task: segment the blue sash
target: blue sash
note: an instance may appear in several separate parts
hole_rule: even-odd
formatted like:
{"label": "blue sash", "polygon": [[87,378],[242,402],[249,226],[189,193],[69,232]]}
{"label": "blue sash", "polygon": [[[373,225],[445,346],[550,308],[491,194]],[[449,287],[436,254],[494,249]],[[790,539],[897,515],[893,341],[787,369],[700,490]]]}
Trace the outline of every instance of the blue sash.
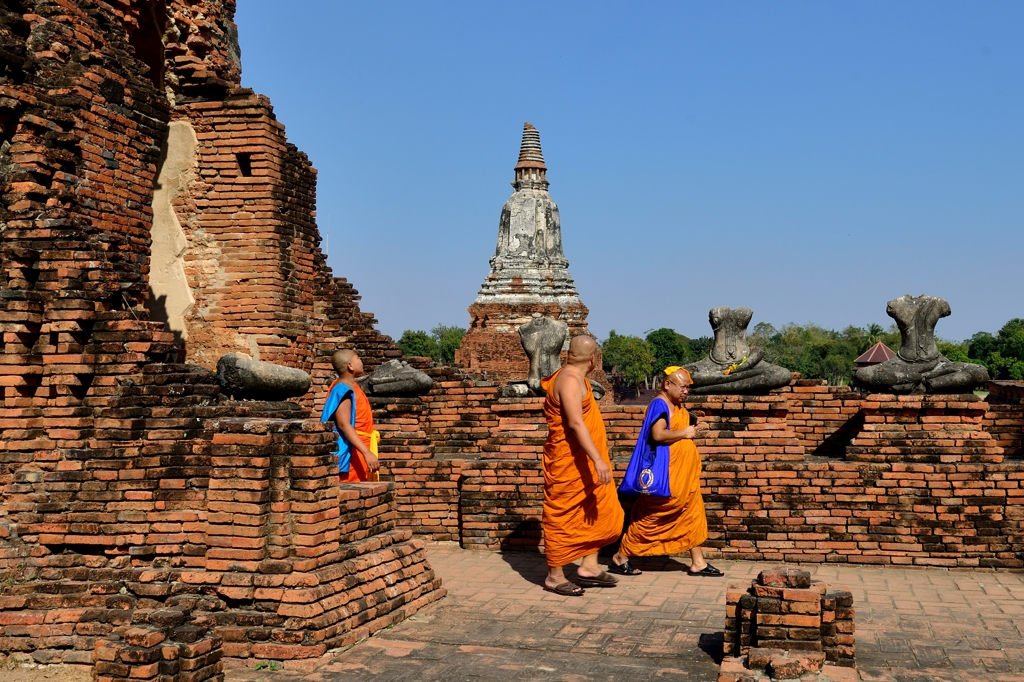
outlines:
{"label": "blue sash", "polygon": [[329,393],[321,416],[320,421],[334,423],[334,431],[339,434],[337,439],[338,447],[338,459],[340,472],[345,473],[349,472],[352,450],[352,446],[339,431],[334,420],[334,415],[346,397],[351,397],[351,422],[354,429],[356,421],[356,411],[355,396],[353,388],[340,381]]}
{"label": "blue sash", "polygon": [[664,417],[669,428],[671,428],[671,412],[667,403],[661,398],[656,398],[649,406],[633,453],[628,468],[618,489],[620,493],[627,495],[649,495],[655,497],[671,497],[669,474],[670,445],[656,443],[651,436],[651,429],[657,420]]}

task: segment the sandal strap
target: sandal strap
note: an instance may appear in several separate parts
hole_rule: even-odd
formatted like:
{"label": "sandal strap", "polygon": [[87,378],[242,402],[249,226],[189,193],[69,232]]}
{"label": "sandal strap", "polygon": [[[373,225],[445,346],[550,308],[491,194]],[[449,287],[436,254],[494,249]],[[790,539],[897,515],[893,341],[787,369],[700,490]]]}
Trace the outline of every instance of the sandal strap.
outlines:
{"label": "sandal strap", "polygon": [[620,564],[615,564],[613,559],[609,565],[609,571],[616,574],[630,576],[643,574],[642,572],[634,567],[628,560]]}

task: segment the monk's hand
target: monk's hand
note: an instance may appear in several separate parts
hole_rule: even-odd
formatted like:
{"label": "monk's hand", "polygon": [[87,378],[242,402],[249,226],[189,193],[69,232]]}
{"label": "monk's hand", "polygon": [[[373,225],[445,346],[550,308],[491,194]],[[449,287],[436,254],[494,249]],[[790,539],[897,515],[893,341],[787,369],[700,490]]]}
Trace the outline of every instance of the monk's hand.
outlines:
{"label": "monk's hand", "polygon": [[697,426],[689,426],[682,430],[682,439],[693,439],[697,434]]}
{"label": "monk's hand", "polygon": [[595,468],[597,475],[598,481],[600,485],[609,485],[612,481],[612,475],[609,466],[602,461],[595,462]]}
{"label": "monk's hand", "polygon": [[376,456],[371,453],[366,453],[364,456],[368,468],[370,472],[377,472],[380,468],[380,464],[379,460]]}

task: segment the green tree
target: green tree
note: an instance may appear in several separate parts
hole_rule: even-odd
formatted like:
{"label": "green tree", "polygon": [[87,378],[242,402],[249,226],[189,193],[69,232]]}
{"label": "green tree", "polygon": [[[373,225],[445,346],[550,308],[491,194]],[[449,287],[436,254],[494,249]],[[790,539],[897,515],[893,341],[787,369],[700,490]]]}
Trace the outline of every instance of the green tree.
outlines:
{"label": "green tree", "polygon": [[435,360],[442,364],[450,364],[454,362],[455,358],[455,351],[460,347],[462,339],[466,332],[464,328],[439,324],[431,330],[431,335],[436,342],[438,348]]}
{"label": "green tree", "polygon": [[881,338],[884,332],[883,327],[876,323],[868,325],[867,329],[868,343],[869,347],[875,345]]}
{"label": "green tree", "polygon": [[971,361],[985,365],[993,379],[1010,379],[1019,380],[1024,379],[1024,319],[1014,318],[1007,322],[996,335],[986,332],[978,332],[966,342],[967,356]]}
{"label": "green tree", "polygon": [[711,337],[705,336],[691,339],[689,343],[691,357],[695,360],[699,360],[707,356],[710,352],[713,341]]}
{"label": "green tree", "polygon": [[778,334],[778,330],[772,325],[766,322],[759,322],[755,327],[753,332],[750,336],[751,342],[759,347],[770,344],[772,339]]}
{"label": "green tree", "polygon": [[442,364],[450,364],[454,362],[455,352],[459,347],[466,330],[458,327],[439,324],[428,333],[420,330],[405,330],[399,340],[398,345],[405,355],[411,356],[430,357],[434,362]]}
{"label": "green tree", "polygon": [[653,371],[656,374],[669,366],[676,365],[683,365],[694,360],[690,346],[690,340],[686,337],[669,328],[661,328],[647,333],[646,340],[654,354],[655,360]]}
{"label": "green tree", "polygon": [[777,331],[771,324],[759,323],[751,336],[751,344],[763,350],[767,360],[801,374],[806,378],[824,379],[833,385],[844,385],[850,382],[855,371],[854,360],[879,338],[885,335],[880,326],[875,325],[866,329],[851,325],[839,332],[813,324],[803,325],[787,324]]}
{"label": "green tree", "polygon": [[997,339],[998,349],[1004,357],[1011,357],[1018,361],[1024,360],[1024,319],[1016,318],[1006,323],[1000,330],[997,335]]}
{"label": "green tree", "polygon": [[616,369],[626,385],[632,387],[638,386],[652,376],[656,359],[650,344],[640,337],[619,335],[612,329],[608,338],[602,343],[603,363],[606,370]]}
{"label": "green tree", "polygon": [[988,358],[996,349],[996,337],[990,333],[982,331],[975,334],[966,342],[968,349],[968,356],[971,360],[980,362],[984,365]]}
{"label": "green tree", "polygon": [[937,346],[940,352],[951,361],[956,362],[970,362],[969,353],[969,348],[967,343],[958,343],[937,339]]}
{"label": "green tree", "polygon": [[437,341],[426,332],[419,330],[405,330],[398,341],[398,345],[404,354],[411,357],[425,357],[436,358],[438,353],[438,346]]}

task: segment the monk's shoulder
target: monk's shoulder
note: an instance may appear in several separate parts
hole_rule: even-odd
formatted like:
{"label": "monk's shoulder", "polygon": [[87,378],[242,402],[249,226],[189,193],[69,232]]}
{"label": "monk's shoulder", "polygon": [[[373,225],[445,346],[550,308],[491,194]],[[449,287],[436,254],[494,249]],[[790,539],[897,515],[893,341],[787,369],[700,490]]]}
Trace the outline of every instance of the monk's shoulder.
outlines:
{"label": "monk's shoulder", "polygon": [[562,394],[567,390],[574,390],[578,393],[585,394],[586,390],[585,380],[576,373],[566,371],[562,369],[555,378],[554,388],[556,393]]}

